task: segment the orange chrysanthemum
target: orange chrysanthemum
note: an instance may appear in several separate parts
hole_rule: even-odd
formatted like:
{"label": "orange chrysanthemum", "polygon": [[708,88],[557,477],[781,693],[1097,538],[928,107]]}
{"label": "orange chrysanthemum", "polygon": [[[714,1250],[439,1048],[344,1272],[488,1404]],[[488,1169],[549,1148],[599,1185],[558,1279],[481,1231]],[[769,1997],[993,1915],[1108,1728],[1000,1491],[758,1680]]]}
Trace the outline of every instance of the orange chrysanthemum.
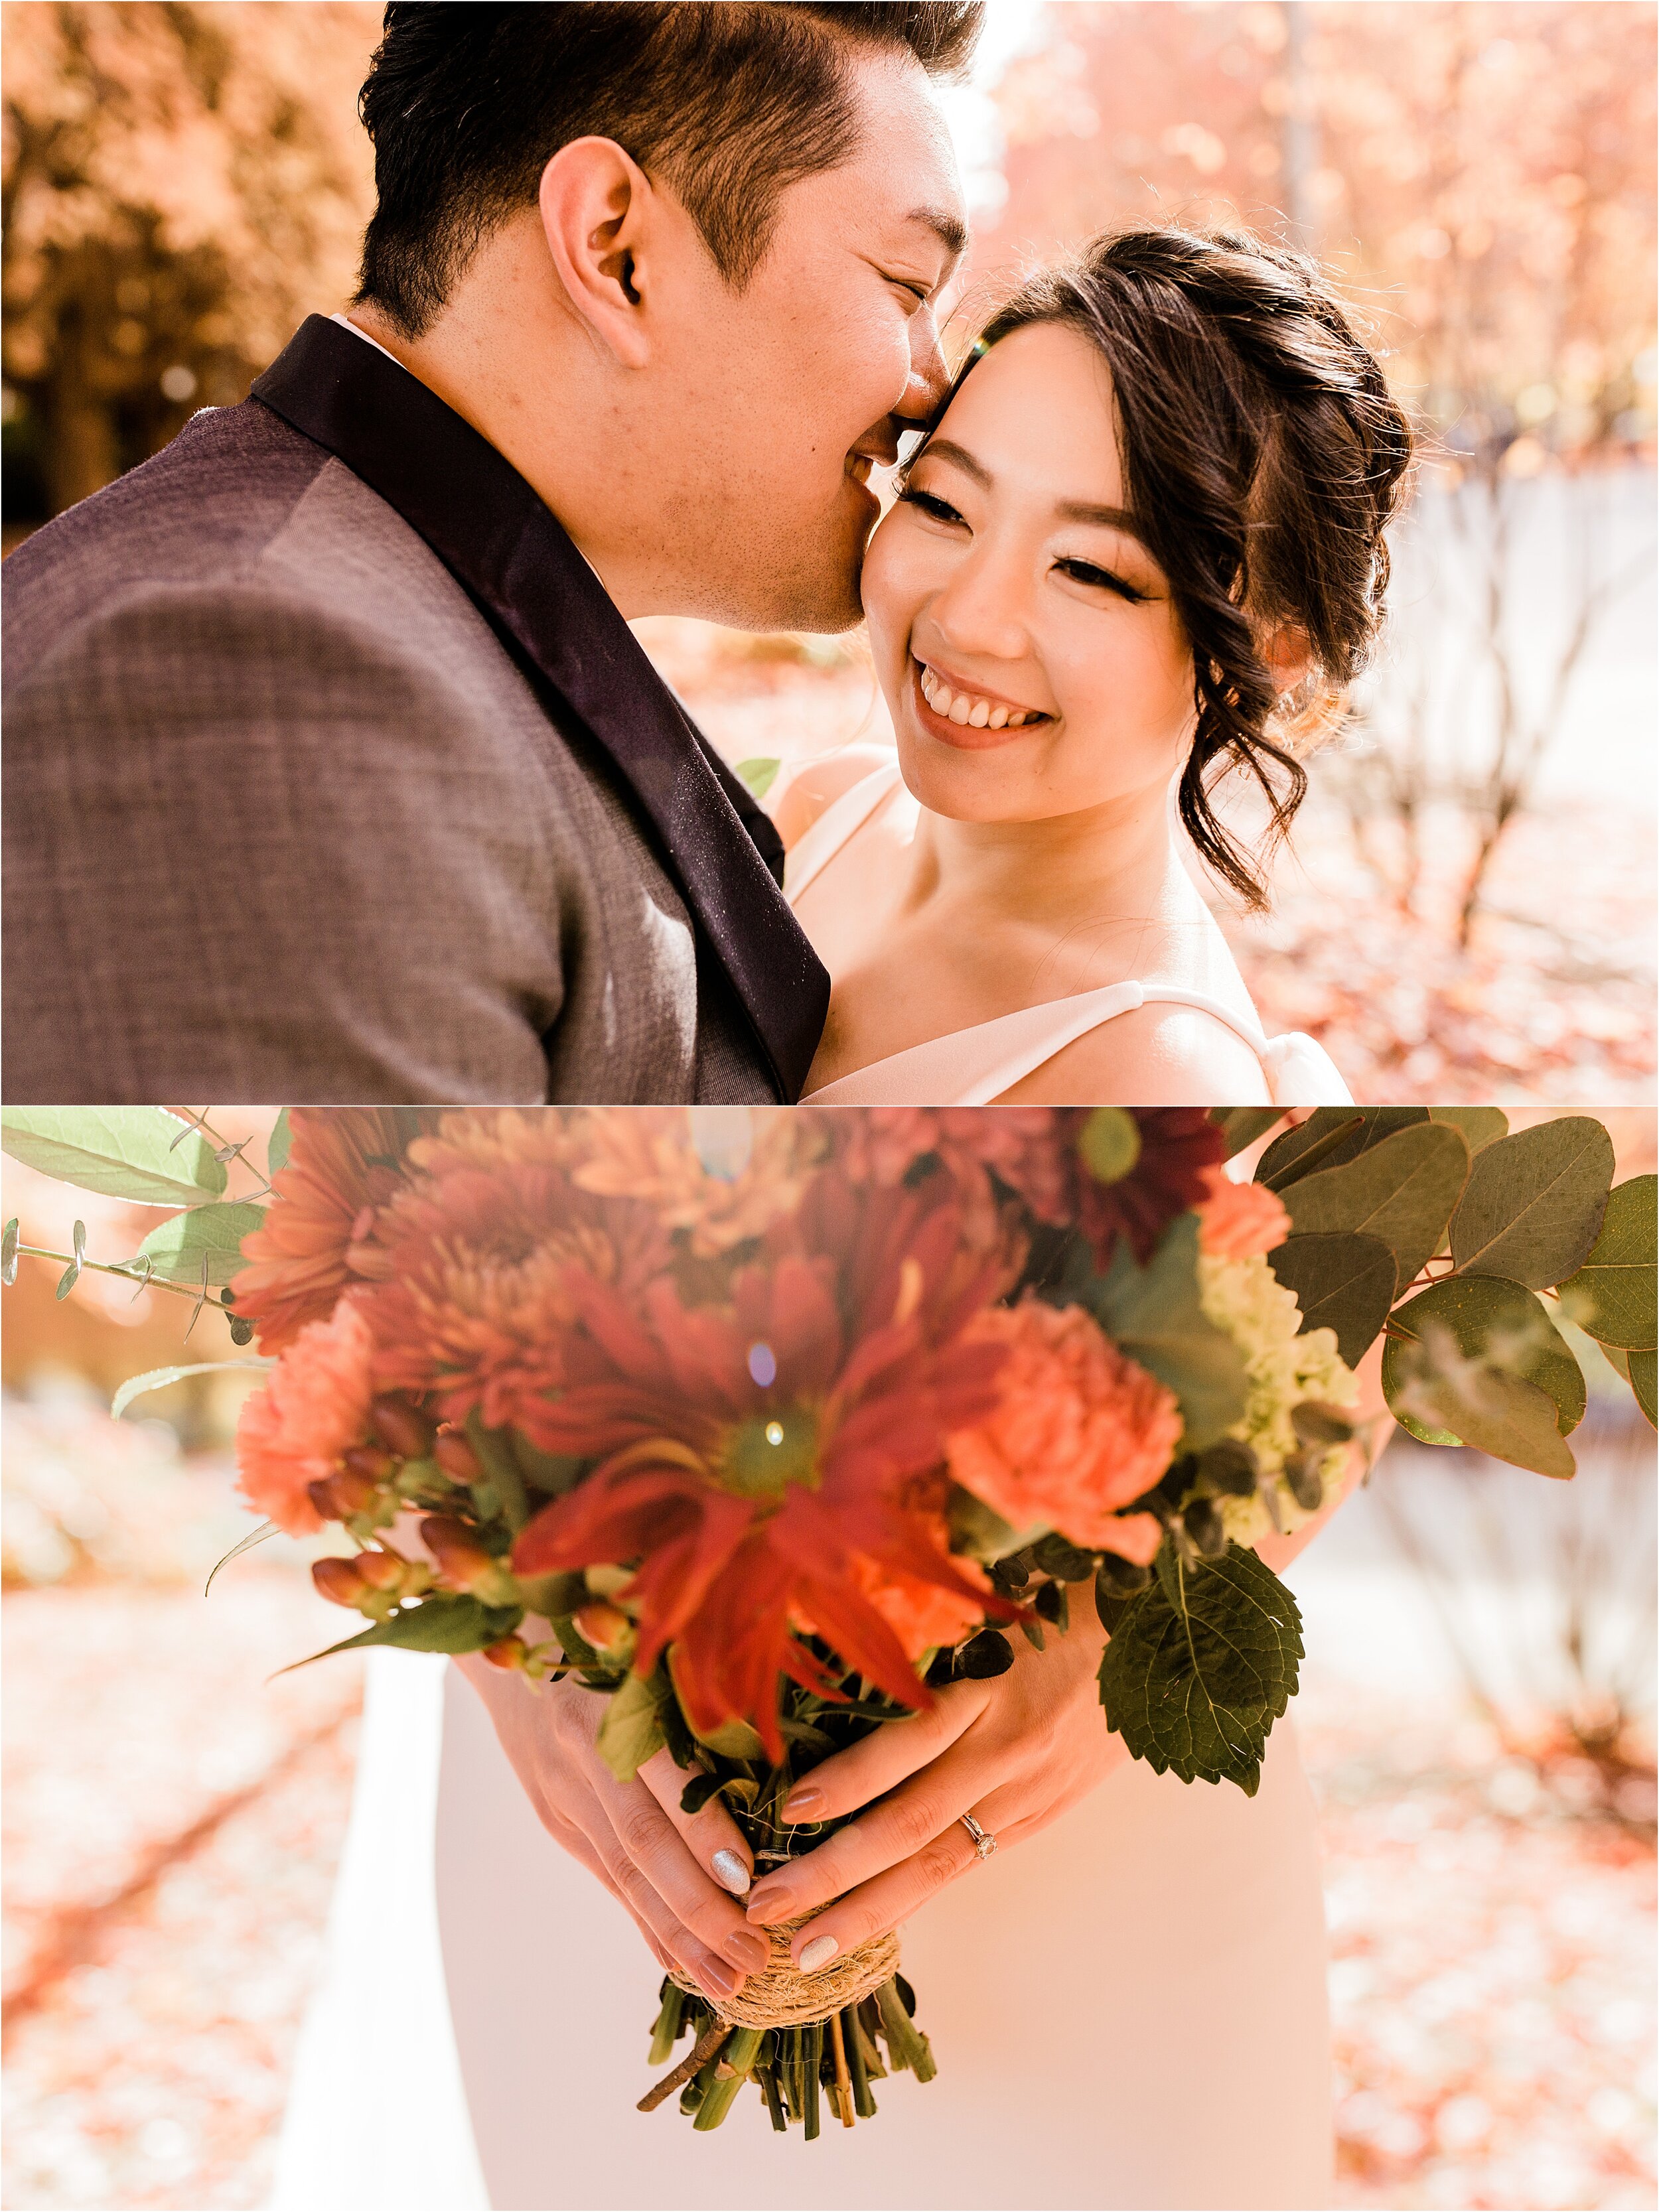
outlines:
{"label": "orange chrysanthemum", "polygon": [[1156,1551],[1162,1530],[1155,1516],[1120,1512],[1158,1482],[1170,1464],[1182,1427],[1176,1401],[1164,1385],[1115,1347],[1086,1310],[1074,1306],[1060,1310],[1030,1297],[1013,1309],[996,1308],[976,1317],[968,1337],[1005,1347],[995,1406],[988,1416],[950,1435],[949,1468],[955,1480],[1018,1529],[1044,1523],[1076,1544],[1145,1561]]}
{"label": "orange chrysanthemum", "polygon": [[1198,1206],[1200,1250],[1214,1257],[1234,1258],[1265,1255],[1284,1242],[1291,1229],[1290,1215],[1279,1198],[1261,1183],[1231,1182],[1223,1167],[1212,1167],[1206,1172],[1210,1195]]}
{"label": "orange chrysanthemum", "polygon": [[262,1351],[279,1352],[310,1322],[327,1316],[349,1284],[375,1269],[371,1240],[376,1212],[402,1185],[402,1158],[411,1139],[436,1121],[436,1115],[419,1109],[293,1109],[290,1115],[291,1139],[288,1161],[273,1179],[274,1195],[260,1228],[244,1241],[243,1252],[250,1264],[234,1277],[232,1287],[237,1315],[253,1322]]}
{"label": "orange chrysanthemum", "polygon": [[[914,1663],[930,1650],[955,1645],[979,1626],[986,1616],[985,1595],[991,1591],[991,1583],[975,1561],[957,1555],[951,1564],[981,1594],[975,1598],[858,1553],[851,1561],[852,1579],[896,1633],[908,1659]],[[921,1516],[941,1553],[948,1549],[949,1531],[942,1514]]]}
{"label": "orange chrysanthemum", "polygon": [[334,1474],[344,1451],[366,1439],[374,1390],[372,1339],[367,1321],[355,1297],[343,1298],[328,1318],[308,1322],[295,1335],[264,1386],[245,1401],[235,1439],[240,1490],[252,1507],[294,1536],[313,1533],[323,1524],[307,1492],[307,1485]]}
{"label": "orange chrysanthemum", "polygon": [[651,1206],[665,1229],[687,1233],[691,1251],[700,1257],[714,1257],[762,1234],[799,1204],[809,1174],[828,1149],[826,1134],[814,1121],[788,1110],[680,1108],[617,1113],[602,1109],[581,1115],[572,1128],[576,1154],[571,1174],[577,1187],[596,1194],[641,1200]]}
{"label": "orange chrysanthemum", "polygon": [[568,1169],[578,1162],[563,1115],[448,1115],[441,1134],[412,1148],[414,1175],[377,1224],[386,1279],[374,1286],[365,1304],[378,1343],[377,1375],[381,1387],[429,1395],[445,1419],[461,1423],[476,1407],[489,1426],[535,1428],[535,1408],[563,1379],[564,1348],[578,1310],[566,1285],[573,1269],[601,1282],[635,1288],[667,1259],[666,1239],[648,1210],[592,1196],[574,1185]]}

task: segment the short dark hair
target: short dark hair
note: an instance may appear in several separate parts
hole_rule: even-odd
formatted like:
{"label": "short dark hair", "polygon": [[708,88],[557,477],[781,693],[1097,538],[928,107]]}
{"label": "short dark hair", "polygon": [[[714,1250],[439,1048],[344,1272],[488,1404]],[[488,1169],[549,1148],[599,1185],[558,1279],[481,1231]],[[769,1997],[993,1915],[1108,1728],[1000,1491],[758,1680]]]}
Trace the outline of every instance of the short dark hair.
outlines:
{"label": "short dark hair", "polygon": [[908,0],[908,4],[811,4],[811,0],[669,0],[649,5],[574,0],[574,4],[475,4],[475,0],[406,0],[386,7],[382,38],[359,98],[359,113],[374,146],[378,205],[365,234],[359,295],[411,338],[428,326],[482,240],[503,219],[535,203],[544,166],[562,145],[588,134],[614,139],[647,173],[665,179],[692,215],[721,274],[739,289],[765,255],[781,192],[790,185],[846,161],[856,148],[858,121],[848,65],[855,47],[906,49],[932,75],[958,75],[972,56],[984,0]]}
{"label": "short dark hair", "polygon": [[[1194,232],[1170,225],[1104,233],[1070,259],[1031,276],[984,328],[984,346],[1032,324],[1064,323],[1092,341],[1109,366],[1127,501],[1165,576],[1193,654],[1197,725],[1178,793],[1182,820],[1203,860],[1253,908],[1267,903],[1261,873],[1211,809],[1210,787],[1231,766],[1249,771],[1268,801],[1271,839],[1283,838],[1308,786],[1296,749],[1336,722],[1344,690],[1363,666],[1380,623],[1389,568],[1385,532],[1400,503],[1413,447],[1410,419],[1389,392],[1382,370],[1314,261],[1288,248],[1242,231]],[[1291,729],[1277,720],[1277,684],[1258,647],[1263,630],[1285,623],[1304,633],[1315,659],[1315,698]]]}

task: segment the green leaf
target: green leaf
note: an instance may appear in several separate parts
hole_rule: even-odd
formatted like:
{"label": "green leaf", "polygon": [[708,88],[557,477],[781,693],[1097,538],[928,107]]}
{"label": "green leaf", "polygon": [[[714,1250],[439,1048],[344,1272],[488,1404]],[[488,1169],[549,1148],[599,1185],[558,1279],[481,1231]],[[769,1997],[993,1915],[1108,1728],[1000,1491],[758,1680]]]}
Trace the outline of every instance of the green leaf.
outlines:
{"label": "green leaf", "polygon": [[1659,1303],[1655,1297],[1659,1280],[1659,1177],[1651,1174],[1626,1180],[1609,1193],[1599,1237],[1583,1267],[1559,1285],[1563,1313],[1598,1340],[1629,1350],[1653,1349],[1659,1341]]}
{"label": "green leaf", "polygon": [[668,1693],[659,1674],[645,1680],[630,1673],[609,1700],[596,1738],[599,1751],[616,1778],[624,1784],[634,1780],[639,1767],[666,1743],[659,1711]]}
{"label": "green leaf", "polygon": [[267,1155],[267,1177],[271,1180],[286,1164],[290,1148],[292,1134],[289,1107],[280,1109],[268,1140]]}
{"label": "green leaf", "polygon": [[514,1534],[524,1527],[530,1515],[525,1480],[514,1451],[510,1431],[487,1428],[476,1407],[467,1417],[465,1431],[495,1492],[502,1517]]}
{"label": "green leaf", "polygon": [[1224,1158],[1231,1158],[1260,1139],[1283,1118],[1282,1108],[1214,1109],[1208,1117],[1223,1133],[1225,1147]]}
{"label": "green leaf", "polygon": [[1307,1121],[1274,1141],[1260,1162],[1255,1179],[1280,1192],[1316,1168],[1343,1164],[1398,1130],[1428,1121],[1426,1108],[1349,1107],[1317,1109]]}
{"label": "green leaf", "polygon": [[220,1195],[228,1185],[225,1170],[201,1136],[161,1108],[146,1106],[8,1108],[0,1117],[0,1149],[43,1174],[81,1188],[143,1204],[176,1207]]}
{"label": "green leaf", "polygon": [[1538,1290],[1558,1284],[1584,1265],[1598,1237],[1614,1165],[1612,1143],[1602,1123],[1585,1116],[1568,1116],[1507,1136],[1480,1152],[1450,1224],[1450,1248],[1458,1274],[1500,1277]]}
{"label": "green leaf", "polygon": [[685,1784],[680,1796],[680,1810],[690,1817],[697,1814],[722,1789],[721,1777],[704,1771],[695,1774]]}
{"label": "green leaf", "polygon": [[1582,1419],[1587,1395],[1582,1370],[1535,1296],[1515,1283],[1486,1277],[1448,1279],[1420,1293],[1393,1315],[1382,1376],[1387,1401],[1404,1427],[1425,1442],[1461,1443],[1501,1460],[1560,1479],[1571,1478],[1576,1465],[1563,1440]]}
{"label": "green leaf", "polygon": [[219,1373],[232,1369],[270,1370],[277,1364],[274,1358],[256,1358],[198,1363],[165,1367],[131,1376],[121,1384],[111,1400],[111,1417],[118,1419],[139,1396],[166,1389],[179,1380],[198,1374]]}
{"label": "green leaf", "polygon": [[1152,1585],[1131,1601],[1111,1634],[1099,1671],[1100,1692],[1109,1726],[1121,1733],[1129,1751],[1160,1773],[1172,1770],[1182,1781],[1229,1779],[1254,1796],[1267,1734],[1295,1692],[1303,1648],[1300,1613],[1291,1595],[1256,1555],[1232,1542],[1218,1559],[1187,1567],[1166,1542]]}
{"label": "green leaf", "polygon": [[1218,1440],[1244,1415],[1248,1381],[1243,1357],[1231,1338],[1210,1321],[1200,1304],[1197,1272],[1199,1219],[1191,1212],[1178,1218],[1144,1270],[1137,1265],[1122,1239],[1104,1276],[1096,1273],[1080,1238],[1072,1250],[1063,1296],[1077,1297],[1091,1310],[1113,1340],[1176,1394],[1183,1417],[1183,1449],[1198,1452]]}
{"label": "green leaf", "polygon": [[202,1284],[204,1258],[207,1263],[206,1281],[210,1287],[228,1285],[246,1263],[240,1254],[243,1239],[261,1227],[264,1217],[262,1206],[240,1202],[198,1206],[157,1225],[140,1245],[139,1257],[150,1261],[155,1274],[164,1279],[194,1285]]}
{"label": "green leaf", "polygon": [[1292,1182],[1283,1195],[1295,1231],[1299,1234],[1358,1233],[1381,1239],[1394,1253],[1401,1287],[1409,1285],[1427,1260],[1441,1249],[1449,1220],[1470,1172],[1468,1145],[1457,1128],[1425,1122],[1392,1133],[1344,1164],[1323,1168]]}
{"label": "green leaf", "polygon": [[283,1674],[343,1651],[375,1645],[457,1655],[483,1649],[514,1631],[523,1616],[520,1607],[487,1607],[471,1595],[447,1595],[424,1599],[391,1615],[390,1619],[277,1672]]}
{"label": "green leaf", "polygon": [[1431,1121],[1455,1126],[1462,1131],[1472,1156],[1508,1133],[1507,1117],[1501,1109],[1492,1107],[1431,1107],[1428,1109]]}
{"label": "green leaf", "polygon": [[757,757],[747,759],[736,764],[735,772],[746,786],[757,801],[763,801],[774,784],[782,763],[779,757]]}
{"label": "green leaf", "polygon": [[1396,1261],[1388,1245],[1376,1237],[1361,1233],[1294,1234],[1267,1255],[1276,1279],[1296,1295],[1304,1316],[1299,1334],[1321,1327],[1334,1330],[1341,1358],[1351,1368],[1355,1367],[1382,1328],[1397,1292]]}
{"label": "green leaf", "polygon": [[0,1284],[9,1288],[15,1281],[20,1237],[20,1222],[18,1217],[11,1217],[4,1224],[3,1234],[0,1236]]}
{"label": "green leaf", "polygon": [[1628,1374],[1637,1401],[1650,1424],[1659,1426],[1659,1415],[1656,1415],[1656,1401],[1659,1395],[1659,1350],[1636,1350],[1628,1354]]}

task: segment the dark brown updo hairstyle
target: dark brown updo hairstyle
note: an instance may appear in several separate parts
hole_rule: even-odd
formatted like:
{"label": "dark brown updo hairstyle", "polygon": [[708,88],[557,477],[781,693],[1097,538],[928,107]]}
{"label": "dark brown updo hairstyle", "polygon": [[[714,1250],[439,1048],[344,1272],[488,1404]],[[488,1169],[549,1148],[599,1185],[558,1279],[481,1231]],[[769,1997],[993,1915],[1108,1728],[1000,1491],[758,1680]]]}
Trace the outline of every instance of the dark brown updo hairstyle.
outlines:
{"label": "dark brown updo hairstyle", "polygon": [[[1398,506],[1413,448],[1409,419],[1388,392],[1382,370],[1313,263],[1289,249],[1243,233],[1134,228],[1097,236],[1076,257],[1032,276],[987,325],[974,356],[1026,325],[1061,322],[1097,345],[1110,372],[1127,500],[1165,575],[1194,657],[1197,724],[1178,793],[1181,819],[1204,860],[1254,908],[1266,905],[1265,883],[1249,854],[1218,821],[1209,802],[1213,784],[1235,766],[1252,775],[1272,810],[1271,842],[1283,838],[1306,791],[1307,776],[1297,757],[1339,720],[1344,690],[1363,665],[1380,623],[1389,563],[1384,532]],[[1257,639],[1283,623],[1306,635],[1315,668],[1299,712],[1286,719]]]}

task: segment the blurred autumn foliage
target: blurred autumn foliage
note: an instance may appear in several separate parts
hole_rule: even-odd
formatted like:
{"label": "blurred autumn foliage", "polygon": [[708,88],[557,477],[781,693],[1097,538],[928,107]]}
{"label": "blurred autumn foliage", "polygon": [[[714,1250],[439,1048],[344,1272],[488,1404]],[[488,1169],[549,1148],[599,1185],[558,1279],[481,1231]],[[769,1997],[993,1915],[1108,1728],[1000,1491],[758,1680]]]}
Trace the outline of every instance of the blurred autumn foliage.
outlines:
{"label": "blurred autumn foliage", "polygon": [[1020,255],[1040,258],[1113,222],[1161,220],[1243,224],[1299,243],[1335,271],[1389,349],[1391,380],[1434,429],[1448,459],[1507,453],[1517,471],[1536,467],[1543,448],[1576,455],[1652,439],[1656,155],[1655,10],[1643,0],[1269,0],[1170,5],[1156,0],[1076,0],[1049,12],[1049,41],[1013,62],[994,92],[1006,137],[1006,202],[977,232],[975,264],[987,270]]}
{"label": "blurred autumn foliage", "polygon": [[0,13],[4,38],[3,307],[8,519],[38,520],[80,499],[166,443],[196,405],[236,401],[309,310],[339,306],[352,289],[360,233],[371,204],[371,152],[355,116],[355,97],[380,29],[379,7],[316,0],[311,4],[46,4],[45,0],[10,0]]}

